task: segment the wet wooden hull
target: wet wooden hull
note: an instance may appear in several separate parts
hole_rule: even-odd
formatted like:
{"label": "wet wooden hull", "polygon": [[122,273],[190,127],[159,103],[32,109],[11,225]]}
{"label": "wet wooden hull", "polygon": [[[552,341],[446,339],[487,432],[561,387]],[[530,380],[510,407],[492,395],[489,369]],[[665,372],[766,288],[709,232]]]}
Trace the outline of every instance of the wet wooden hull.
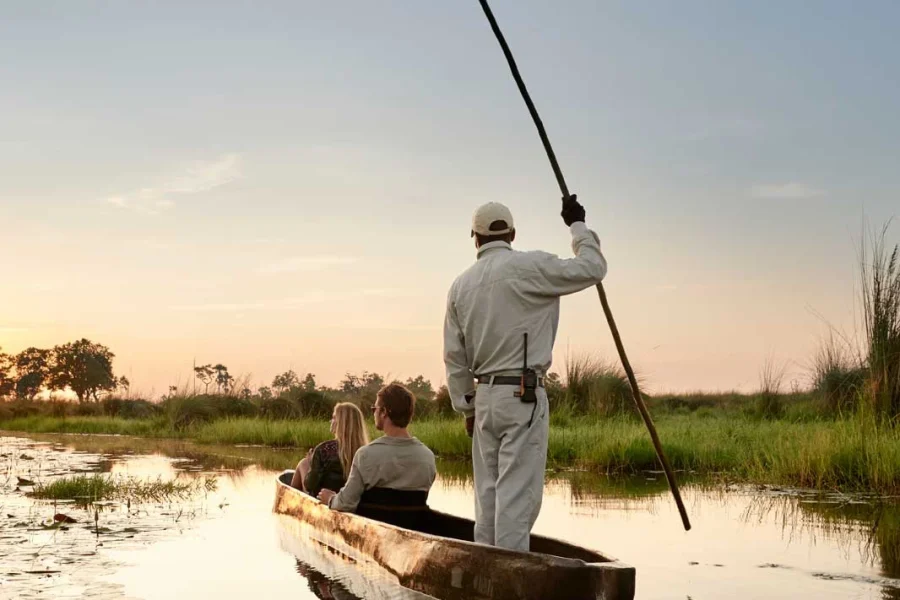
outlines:
{"label": "wet wooden hull", "polygon": [[473,522],[432,510],[424,531],[411,531],[355,515],[330,510],[315,499],[289,486],[293,471],[287,471],[277,478],[274,511],[302,522],[307,535],[316,543],[405,588],[446,600],[479,599],[487,600],[564,598],[574,600],[632,600],[635,588],[635,569],[614,559],[584,548],[542,536],[532,535],[532,552],[517,552],[472,542]]}

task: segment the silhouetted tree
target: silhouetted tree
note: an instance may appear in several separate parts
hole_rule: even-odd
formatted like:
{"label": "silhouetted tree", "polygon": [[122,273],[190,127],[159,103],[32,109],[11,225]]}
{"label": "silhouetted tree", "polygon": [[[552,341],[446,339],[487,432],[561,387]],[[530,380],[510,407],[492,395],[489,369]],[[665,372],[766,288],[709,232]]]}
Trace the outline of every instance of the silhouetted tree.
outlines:
{"label": "silhouetted tree", "polygon": [[234,379],[228,372],[227,367],[220,363],[213,367],[215,374],[215,381],[217,386],[217,390],[227,392],[231,389]]}
{"label": "silhouetted tree", "polygon": [[361,377],[347,372],[344,379],[340,383],[340,390],[347,394],[351,394],[360,395],[364,393],[377,392],[384,384],[384,378],[380,374],[364,371]]}
{"label": "silhouetted tree", "polygon": [[14,358],[0,350],[0,399],[11,396],[15,391],[16,387],[16,383],[13,371],[14,363]]}
{"label": "silhouetted tree", "polygon": [[208,393],[208,387],[214,380],[216,372],[210,363],[206,365],[198,366],[194,366],[195,375],[205,386],[204,393]]}
{"label": "silhouetted tree", "polygon": [[32,399],[43,387],[49,375],[50,357],[50,350],[29,347],[15,356],[16,380],[16,397]]}
{"label": "silhouetted tree", "polygon": [[431,383],[429,380],[425,379],[423,375],[419,375],[415,378],[408,378],[403,385],[409,389],[416,397],[417,399],[430,401],[434,398],[435,392]]}
{"label": "silhouetted tree", "polygon": [[296,373],[292,369],[276,376],[273,380],[271,386],[275,391],[277,393],[283,393],[300,384],[299,379]]}
{"label": "silhouetted tree", "polygon": [[306,392],[316,391],[317,386],[314,374],[308,372],[299,386]]}
{"label": "silhouetted tree", "polygon": [[435,409],[438,414],[444,416],[451,416],[460,414],[454,410],[447,385],[441,385],[437,392],[434,399]]}
{"label": "silhouetted tree", "polygon": [[113,363],[114,354],[106,346],[84,339],[54,347],[50,366],[48,382],[53,389],[63,390],[69,387],[77,396],[80,403],[90,398],[99,401],[100,392],[115,390],[119,383],[113,372]]}

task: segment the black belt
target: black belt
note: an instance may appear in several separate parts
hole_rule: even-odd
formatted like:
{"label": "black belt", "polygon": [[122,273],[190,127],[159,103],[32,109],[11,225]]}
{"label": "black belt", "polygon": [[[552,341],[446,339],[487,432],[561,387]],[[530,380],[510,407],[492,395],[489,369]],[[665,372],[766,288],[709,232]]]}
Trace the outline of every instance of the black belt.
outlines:
{"label": "black belt", "polygon": [[[477,382],[480,384],[507,385],[512,385],[519,386],[521,383],[521,376],[497,376],[483,375],[481,376],[477,376]],[[544,381],[543,377],[538,377],[538,387],[544,387]]]}

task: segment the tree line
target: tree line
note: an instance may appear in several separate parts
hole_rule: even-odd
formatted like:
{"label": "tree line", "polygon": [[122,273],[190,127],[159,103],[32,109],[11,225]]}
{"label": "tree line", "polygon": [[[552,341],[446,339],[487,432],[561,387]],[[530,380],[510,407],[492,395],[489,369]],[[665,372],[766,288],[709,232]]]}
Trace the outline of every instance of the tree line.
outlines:
{"label": "tree line", "polygon": [[83,338],[79,340],[48,348],[29,347],[15,355],[4,353],[0,348],[0,399],[12,398],[33,400],[40,392],[62,392],[69,390],[75,394],[80,402],[99,401],[103,395],[118,390],[127,391],[130,384],[126,377],[116,377],[113,371],[114,354],[104,345]]}
{"label": "tree line", "polygon": [[[336,387],[319,386],[315,374],[308,372],[302,376],[293,370],[288,370],[275,376],[270,385],[259,386],[255,393],[246,383],[236,389],[237,384],[235,379],[228,371],[228,367],[220,363],[214,364],[210,363],[192,368],[196,378],[203,386],[203,393],[208,395],[211,391],[221,394],[231,394],[246,398],[256,396],[265,401],[291,393],[303,393],[318,392],[326,394],[342,396],[374,396],[377,391],[387,383],[385,377],[375,372],[364,371],[359,375],[348,372]],[[421,374],[403,381],[395,380],[391,382],[402,383],[420,399],[433,400],[437,394],[431,382]],[[178,386],[169,386],[169,396],[175,396],[179,394]]]}
{"label": "tree line", "polygon": [[[44,391],[48,393],[72,391],[80,402],[96,402],[116,392],[127,393],[131,382],[125,377],[115,375],[113,365],[115,354],[106,346],[83,338],[79,340],[48,348],[29,347],[16,354],[7,354],[0,349],[0,400],[14,399],[33,400]],[[365,371],[360,375],[347,372],[336,388],[319,386],[313,373],[298,374],[293,370],[288,370],[275,376],[270,384],[259,387],[255,393],[244,383],[239,383],[223,363],[211,363],[193,367],[194,376],[203,387],[203,394],[213,393],[234,395],[247,398],[256,396],[265,401],[289,394],[316,392],[346,396],[373,396],[387,382],[384,376],[374,372]],[[420,399],[433,400],[437,394],[431,382],[421,374],[402,382]],[[179,396],[178,386],[169,386],[169,397]]]}

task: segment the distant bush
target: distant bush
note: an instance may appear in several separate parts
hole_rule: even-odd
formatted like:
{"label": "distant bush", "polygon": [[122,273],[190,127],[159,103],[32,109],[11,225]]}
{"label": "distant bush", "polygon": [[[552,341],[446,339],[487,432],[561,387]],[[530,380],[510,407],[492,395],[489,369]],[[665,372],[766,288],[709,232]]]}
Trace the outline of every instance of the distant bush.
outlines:
{"label": "distant bush", "polygon": [[703,392],[689,392],[691,393],[675,394],[670,393],[657,395],[647,399],[648,408],[654,411],[661,411],[677,413],[691,413],[704,409],[721,412],[738,409],[746,405],[751,399],[747,395],[736,392],[707,393]]}
{"label": "distant bush", "polygon": [[442,385],[438,390],[433,401],[434,405],[434,414],[444,417],[449,417],[460,414],[453,409],[452,403],[447,385]]}
{"label": "distant bush", "polygon": [[[330,418],[335,404],[327,395],[319,391],[301,391],[295,396],[296,402],[300,408],[300,415],[306,417]],[[363,415],[368,414],[363,409]]]}
{"label": "distant bush", "polygon": [[21,400],[16,400],[0,403],[0,415],[3,415],[2,419],[8,419],[35,416],[47,414],[46,402],[23,399]]}
{"label": "distant bush", "polygon": [[244,417],[257,415],[260,409],[248,399],[230,395],[201,394],[194,396],[177,396],[168,398],[164,403],[165,411],[173,428],[182,429],[194,425],[225,417]]}
{"label": "distant bush", "polygon": [[101,401],[100,406],[102,413],[107,416],[116,416],[131,419],[140,419],[151,418],[160,414],[164,411],[161,405],[141,399],[127,399],[110,397]]}
{"label": "distant bush", "polygon": [[435,405],[433,400],[417,396],[416,399],[414,420],[433,418],[435,415]]}
{"label": "distant bush", "polygon": [[257,400],[261,416],[271,419],[290,419],[302,417],[302,410],[299,403],[294,399],[289,398],[287,395],[282,395],[272,398],[264,398]]}

